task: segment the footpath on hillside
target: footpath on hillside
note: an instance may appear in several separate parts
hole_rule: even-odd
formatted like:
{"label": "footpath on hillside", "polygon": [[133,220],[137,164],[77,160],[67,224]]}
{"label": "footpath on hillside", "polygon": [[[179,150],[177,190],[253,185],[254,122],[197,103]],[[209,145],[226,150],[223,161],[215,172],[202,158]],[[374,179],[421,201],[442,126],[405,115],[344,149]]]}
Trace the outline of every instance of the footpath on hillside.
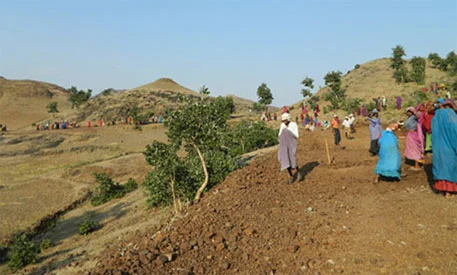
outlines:
{"label": "footpath on hillside", "polygon": [[[297,155],[299,165],[306,174],[304,181],[287,184],[287,174],[280,173],[275,151],[254,160],[246,167],[233,173],[223,182],[208,192],[200,202],[188,208],[181,218],[165,226],[158,232],[150,232],[119,243],[114,243],[93,260],[97,262],[95,269],[85,270],[87,274],[298,274],[323,274],[336,273],[359,274],[453,274],[457,269],[457,199],[445,199],[442,195],[436,194],[429,187],[429,175],[425,172],[411,172],[400,182],[381,182],[376,185],[371,184],[377,159],[369,156],[367,149],[369,144],[368,129],[362,128],[353,140],[343,140],[346,150],[333,148],[331,132],[323,131],[301,133]],[[335,162],[329,166],[325,152],[324,138],[329,141],[331,154]],[[400,150],[404,149],[404,140],[400,140]],[[430,172],[430,157],[425,168]]]}

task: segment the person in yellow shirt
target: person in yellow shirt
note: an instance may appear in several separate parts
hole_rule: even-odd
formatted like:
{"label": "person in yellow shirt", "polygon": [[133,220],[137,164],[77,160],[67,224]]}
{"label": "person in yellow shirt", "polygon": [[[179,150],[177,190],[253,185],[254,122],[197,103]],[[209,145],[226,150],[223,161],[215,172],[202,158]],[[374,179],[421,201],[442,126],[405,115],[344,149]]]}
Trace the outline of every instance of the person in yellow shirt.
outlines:
{"label": "person in yellow shirt", "polygon": [[339,146],[341,139],[341,137],[339,127],[339,122],[338,115],[334,114],[333,117],[333,119],[331,123],[332,127],[332,131],[334,136],[334,142],[336,146]]}

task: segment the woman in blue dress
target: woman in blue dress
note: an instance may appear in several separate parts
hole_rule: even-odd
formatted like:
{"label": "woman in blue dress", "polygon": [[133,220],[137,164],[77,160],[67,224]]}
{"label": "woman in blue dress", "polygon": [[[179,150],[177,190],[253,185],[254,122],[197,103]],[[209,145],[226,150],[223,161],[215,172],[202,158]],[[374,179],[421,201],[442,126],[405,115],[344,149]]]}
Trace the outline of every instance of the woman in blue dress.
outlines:
{"label": "woman in blue dress", "polygon": [[379,182],[380,178],[392,181],[399,181],[401,176],[400,172],[401,164],[401,156],[399,152],[398,145],[398,140],[394,132],[396,130],[399,128],[399,124],[391,124],[387,129],[383,131],[380,138],[378,142],[380,147],[379,152],[379,157],[377,165],[375,171],[376,177],[375,175],[374,183]]}

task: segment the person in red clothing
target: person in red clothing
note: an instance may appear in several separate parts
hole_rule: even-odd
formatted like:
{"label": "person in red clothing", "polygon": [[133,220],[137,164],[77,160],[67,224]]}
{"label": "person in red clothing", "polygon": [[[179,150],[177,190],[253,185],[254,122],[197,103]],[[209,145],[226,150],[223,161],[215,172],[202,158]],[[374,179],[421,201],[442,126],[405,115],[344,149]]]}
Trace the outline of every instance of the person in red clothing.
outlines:
{"label": "person in red clothing", "polygon": [[88,120],[87,123],[87,127],[91,127],[91,120]]}
{"label": "person in red clothing", "polygon": [[430,101],[426,103],[425,108],[425,112],[423,120],[423,126],[425,130],[425,152],[431,152],[432,150],[432,146],[431,142],[432,140],[431,123],[433,116],[434,118],[435,109],[432,102],[430,102]]}

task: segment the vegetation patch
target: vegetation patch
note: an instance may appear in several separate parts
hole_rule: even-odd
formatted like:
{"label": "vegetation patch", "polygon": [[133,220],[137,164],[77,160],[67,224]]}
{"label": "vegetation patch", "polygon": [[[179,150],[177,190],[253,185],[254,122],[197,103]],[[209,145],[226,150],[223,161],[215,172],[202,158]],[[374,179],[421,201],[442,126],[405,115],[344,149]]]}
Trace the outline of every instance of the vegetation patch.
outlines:
{"label": "vegetation patch", "polygon": [[31,242],[26,234],[23,234],[16,236],[10,248],[8,255],[9,260],[8,267],[14,272],[15,272],[29,264],[35,263],[37,259],[36,255],[39,253],[39,249],[35,246],[33,242]]}
{"label": "vegetation patch", "polygon": [[105,173],[94,173],[95,180],[99,185],[94,193],[91,197],[90,201],[93,206],[98,206],[107,202],[111,200],[123,197],[124,195],[137,189],[138,185],[135,180],[131,179],[124,185],[119,184],[114,182],[112,178],[111,178]]}
{"label": "vegetation patch", "polygon": [[85,221],[78,225],[78,231],[80,235],[87,235],[101,228],[100,224],[96,221]]}

